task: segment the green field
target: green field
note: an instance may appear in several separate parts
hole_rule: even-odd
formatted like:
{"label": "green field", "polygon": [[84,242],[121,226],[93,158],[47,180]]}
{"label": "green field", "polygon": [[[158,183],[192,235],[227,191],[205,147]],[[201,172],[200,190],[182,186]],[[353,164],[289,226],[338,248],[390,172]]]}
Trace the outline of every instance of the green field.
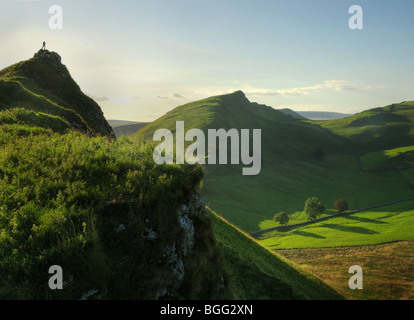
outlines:
{"label": "green field", "polygon": [[414,200],[410,200],[392,205],[337,217],[308,225],[289,228],[285,231],[272,231],[260,236],[260,243],[265,246],[272,249],[312,248],[368,245],[386,243],[395,241],[410,240],[414,240]]}
{"label": "green field", "polygon": [[277,212],[284,211],[290,214],[290,223],[303,222],[306,218],[303,212],[305,200],[309,197],[316,196],[328,207],[327,213],[333,213],[334,202],[339,198],[343,198],[347,200],[350,210],[366,207],[411,196],[412,190],[409,185],[399,174],[396,170],[380,172],[373,172],[361,171],[358,166],[357,157],[334,155],[319,163],[301,161],[283,162],[270,167],[264,167],[260,176],[250,177],[242,176],[238,171],[229,175],[207,176],[203,184],[202,194],[211,208],[222,214],[228,219],[245,230],[252,231],[273,227],[279,225],[271,219]]}

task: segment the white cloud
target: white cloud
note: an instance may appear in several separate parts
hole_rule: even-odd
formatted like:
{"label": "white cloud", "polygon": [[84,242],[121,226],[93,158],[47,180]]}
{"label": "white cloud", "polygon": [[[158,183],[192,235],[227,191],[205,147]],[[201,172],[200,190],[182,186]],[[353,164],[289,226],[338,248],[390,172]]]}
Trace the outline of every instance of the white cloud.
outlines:
{"label": "white cloud", "polygon": [[245,93],[251,95],[259,95],[282,96],[289,96],[308,95],[314,92],[326,90],[343,91],[360,90],[364,90],[382,89],[386,86],[377,86],[357,84],[349,81],[343,80],[327,80],[322,83],[311,86],[298,87],[285,89],[280,89],[276,90],[255,88],[248,88],[244,90]]}
{"label": "white cloud", "polygon": [[235,87],[205,87],[201,90],[195,90],[194,93],[196,97],[206,97],[230,93],[241,90],[248,96],[269,97],[290,98],[299,97],[308,97],[314,93],[330,93],[352,91],[367,92],[373,90],[377,90],[386,89],[386,86],[378,86],[355,83],[347,80],[326,80],[321,83],[309,86],[296,87],[281,89],[269,89],[254,87],[245,83],[240,83]]}

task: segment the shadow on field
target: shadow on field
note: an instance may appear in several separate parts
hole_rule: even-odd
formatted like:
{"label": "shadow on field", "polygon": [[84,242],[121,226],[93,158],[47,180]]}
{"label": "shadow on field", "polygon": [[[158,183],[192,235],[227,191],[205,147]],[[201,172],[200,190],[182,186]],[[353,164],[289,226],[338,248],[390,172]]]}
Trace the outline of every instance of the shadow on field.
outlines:
{"label": "shadow on field", "polygon": [[320,239],[325,239],[325,237],[314,233],[303,231],[295,231],[293,232],[292,233],[292,234],[296,234],[302,236],[310,237]]}
{"label": "shadow on field", "polygon": [[344,215],[344,218],[360,222],[364,222],[378,224],[388,224],[388,222],[386,222],[379,220],[367,218],[361,217],[357,217],[350,215]]}
{"label": "shadow on field", "polygon": [[328,228],[345,232],[359,233],[362,234],[378,234],[378,232],[373,230],[368,229],[364,227],[354,226],[348,226],[332,224],[322,224],[321,227],[325,227]]}

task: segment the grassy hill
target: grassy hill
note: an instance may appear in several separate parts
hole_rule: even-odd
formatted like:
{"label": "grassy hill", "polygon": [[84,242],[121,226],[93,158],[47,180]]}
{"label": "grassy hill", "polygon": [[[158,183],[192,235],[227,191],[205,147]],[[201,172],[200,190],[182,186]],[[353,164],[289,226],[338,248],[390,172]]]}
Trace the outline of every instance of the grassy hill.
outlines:
{"label": "grassy hill", "polygon": [[[91,137],[72,131],[62,134],[39,128],[38,132],[8,130],[9,124],[2,124],[0,133],[0,299],[79,299],[91,295],[90,299],[335,299],[342,297],[320,281],[270,252],[211,212],[206,212],[196,191],[204,172],[200,166],[180,165],[155,165],[152,158],[153,146],[142,142],[138,143],[124,138],[117,141],[99,137]],[[64,290],[50,291],[47,285],[49,277],[47,270],[52,265],[60,265],[64,271]]]}
{"label": "grassy hill", "polygon": [[[91,290],[98,290],[99,296],[110,299],[149,299],[169,295],[173,297],[218,298],[225,294],[225,288],[219,286],[223,273],[220,265],[206,269],[205,259],[213,261],[218,257],[217,249],[208,241],[211,237],[211,231],[195,208],[188,213],[180,207],[194,205],[193,192],[202,177],[202,168],[193,166],[154,166],[151,145],[133,144],[128,140],[113,141],[101,136],[93,138],[73,131],[65,134],[42,131],[16,135],[13,130],[4,130],[8,125],[2,125],[0,132],[0,299],[78,299]],[[48,289],[48,268],[53,265],[60,265],[64,271],[64,290],[53,291]],[[186,234],[186,229],[179,223],[180,216],[194,232]],[[191,248],[191,240],[196,242],[195,249],[191,255],[184,253]],[[185,281],[181,280],[185,273]]]}
{"label": "grassy hill", "polygon": [[[244,230],[251,231],[277,226],[271,219],[278,211],[285,211],[295,218],[299,220],[307,197],[316,196],[331,209],[338,198],[346,198],[351,210],[375,204],[411,196],[413,191],[397,170],[374,172],[361,171],[359,157],[366,152],[363,145],[358,145],[359,137],[349,134],[346,123],[368,123],[360,128],[362,136],[367,129],[367,144],[370,137],[376,141],[373,145],[381,150],[387,146],[398,147],[412,140],[402,133],[413,124],[409,122],[413,109],[410,103],[404,103],[402,107],[398,106],[374,109],[345,119],[326,121],[311,121],[292,118],[272,108],[252,103],[240,91],[232,94],[217,96],[177,107],[139,131],[136,135],[151,139],[154,131],[161,128],[175,129],[175,121],[184,121],[186,130],[193,128],[201,128],[205,133],[208,128],[245,129],[261,128],[262,132],[262,170],[257,176],[242,176],[240,167],[233,165],[206,165],[206,175],[201,192],[210,207]],[[388,138],[382,143],[380,138],[374,138],[376,128],[380,128],[378,134],[386,134],[382,127],[397,125],[395,119],[404,119],[409,119],[399,123],[404,129],[393,131],[393,136]],[[388,113],[386,125],[377,121],[375,115]],[[371,128],[374,121],[375,128]]]}
{"label": "grassy hill", "polygon": [[141,122],[125,120],[120,120],[108,119],[108,124],[113,128],[124,126],[135,124],[137,124]]}
{"label": "grassy hill", "polygon": [[295,119],[304,119],[302,120],[309,119],[307,118],[302,115],[298,113],[293,111],[293,110],[287,108],[283,108],[281,109],[276,109],[279,111],[287,115],[289,115],[293,117]]}
{"label": "grassy hill", "polygon": [[[307,159],[312,158],[315,151],[322,146],[329,152],[344,147],[337,143],[337,139],[326,130],[314,125],[302,122],[270,107],[250,102],[240,90],[233,93],[209,98],[180,106],[175,108],[166,114],[138,131],[135,136],[142,137],[151,140],[155,130],[165,128],[175,133],[176,121],[185,121],[185,130],[193,128],[199,128],[206,134],[208,129],[216,129],[223,128],[227,130],[232,128],[239,129],[262,129],[262,145],[267,147],[262,149],[266,156],[262,156],[263,166],[274,163],[277,159]],[[291,143],[298,140],[298,143]]]}
{"label": "grassy hill", "polygon": [[384,107],[371,109],[343,119],[324,121],[312,122],[324,128],[328,129],[333,133],[347,138],[361,154],[370,151],[377,151],[414,144],[414,101],[407,101],[405,102],[397,103]]}
{"label": "grassy hill", "polygon": [[[152,156],[154,145],[139,139],[107,139],[113,134],[98,107],[81,92],[69,75],[57,54],[42,51],[40,55],[0,71],[0,196],[0,299],[289,299],[342,299],[340,295],[319,280],[269,251],[213,213],[207,210],[197,191],[205,171],[200,165],[155,165]],[[47,271],[55,264],[63,268],[63,290],[49,290],[48,281],[51,276]]]}
{"label": "grassy hill", "polygon": [[[23,108],[38,114],[54,116],[52,123],[58,116],[65,125],[85,133],[103,135],[114,137],[114,133],[104,117],[101,109],[97,103],[83,93],[71,76],[68,70],[61,62],[61,58],[57,53],[44,50],[40,50],[33,58],[15,64],[0,71],[0,111],[16,108]],[[47,126],[47,122],[43,122],[44,126]]]}
{"label": "grassy hill", "polygon": [[[267,234],[258,242],[243,233],[274,226],[273,215],[282,210],[288,212],[293,220],[302,221],[304,200],[317,195],[330,209],[337,198],[346,198],[351,209],[412,196],[412,144],[413,103],[409,102],[372,110],[347,118],[331,122],[302,120],[269,107],[250,102],[241,91],[209,98],[180,106],[139,130],[132,138],[108,139],[113,133],[98,106],[81,92],[56,54],[42,51],[33,58],[0,71],[0,299],[77,299],[84,297],[95,299],[339,299],[341,295],[313,276],[265,248],[300,248],[373,244],[401,240],[411,240],[413,202],[336,218],[279,233]],[[167,128],[174,132],[176,121],[185,121],[185,129],[262,129],[262,171],[257,176],[242,176],[241,165],[156,165],[152,156],[155,144],[148,143],[156,129]],[[65,291],[51,291],[48,287],[48,267],[58,264],[63,267]],[[398,158],[406,167],[396,170],[388,165]],[[202,196],[212,210],[207,210],[198,193],[200,184]],[[375,159],[374,171],[370,159]]]}
{"label": "grassy hill", "polygon": [[239,299],[284,299],[282,300],[309,299],[315,300],[324,299],[341,299],[341,296],[309,273],[304,272],[297,268],[297,266],[259,245],[256,241],[215,213],[210,211],[213,224],[213,230],[217,242],[223,252],[223,262],[226,271],[229,277],[229,288],[234,294],[234,298]]}
{"label": "grassy hill", "polygon": [[148,124],[149,123],[143,122],[139,123],[137,123],[124,125],[114,126],[110,125],[113,127],[113,130],[117,138],[119,138],[123,136],[130,136],[134,134],[140,129]]}
{"label": "grassy hill", "polygon": [[367,153],[360,157],[361,166],[363,170],[372,170],[376,171],[387,170],[391,170],[395,168],[401,168],[401,169],[414,167],[414,146],[407,146],[403,147]]}

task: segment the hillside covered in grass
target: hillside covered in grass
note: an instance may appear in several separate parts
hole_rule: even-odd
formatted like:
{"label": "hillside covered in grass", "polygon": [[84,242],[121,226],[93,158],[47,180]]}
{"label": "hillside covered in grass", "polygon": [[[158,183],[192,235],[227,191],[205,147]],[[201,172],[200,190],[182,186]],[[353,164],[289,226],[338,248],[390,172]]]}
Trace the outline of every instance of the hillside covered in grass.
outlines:
{"label": "hillside covered in grass", "polygon": [[[115,141],[100,137],[89,137],[73,131],[65,134],[29,130],[18,134],[6,129],[9,125],[3,124],[0,129],[0,299],[79,299],[86,296],[91,299],[325,299],[341,298],[338,294],[327,286],[271,253],[205,209],[204,204],[197,194],[197,188],[203,176],[202,166],[178,165],[155,165],[152,158],[153,146],[144,142],[131,141],[125,138]],[[48,268],[53,265],[60,265],[64,272],[64,289],[53,291],[48,288]]]}
{"label": "hillside covered in grass", "polygon": [[[319,148],[323,146],[326,152],[333,152],[346,147],[338,142],[333,135],[328,134],[328,130],[309,124],[268,106],[255,103],[248,100],[241,90],[234,93],[211,97],[176,107],[164,115],[138,131],[135,136],[152,140],[154,132],[158,129],[167,128],[175,135],[176,121],[184,121],[186,131],[192,128],[201,129],[207,137],[207,129],[262,129],[262,155],[263,166],[270,165],[277,160],[288,159],[311,159]],[[219,170],[216,166],[210,170]]]}
{"label": "hillside covered in grass", "polygon": [[[240,90],[231,94],[216,96],[179,106],[137,132],[136,136],[151,140],[156,129],[166,128],[175,133],[175,121],[184,121],[186,130],[199,127],[206,135],[208,129],[261,129],[261,172],[255,176],[242,176],[241,165],[205,165],[206,173],[201,194],[211,208],[244,230],[250,232],[276,226],[272,218],[277,212],[284,211],[294,218],[302,215],[305,200],[310,197],[318,197],[332,212],[335,201],[340,198],[346,199],[350,209],[357,209],[376,204],[412,196],[412,188],[397,170],[391,170],[376,172],[361,170],[360,157],[371,150],[381,150],[391,147],[402,147],[411,142],[413,106],[408,102],[383,108],[377,108],[344,119],[325,121],[311,121],[294,118],[270,107],[250,102]],[[360,131],[361,137],[351,134],[356,127]],[[403,170],[408,173],[408,167]]]}
{"label": "hillside covered in grass", "polygon": [[[0,111],[18,108],[23,108],[43,117],[42,127],[48,126],[49,122],[53,129],[68,127],[93,135],[104,135],[114,137],[114,133],[105,118],[99,105],[83,93],[71,76],[66,66],[62,64],[61,58],[57,53],[46,50],[40,50],[31,59],[17,63],[0,71]],[[45,119],[44,115],[49,115],[49,119]],[[24,120],[20,118],[20,123]],[[27,124],[31,125],[30,120]]]}
{"label": "hillside covered in grass", "polygon": [[338,299],[342,299],[341,295],[336,292],[309,273],[304,272],[295,265],[291,263],[258,244],[255,240],[233,225],[215,213],[209,210],[212,218],[214,235],[223,253],[222,263],[229,277],[229,288],[234,294],[236,299],[267,299],[300,300],[309,299],[316,300],[325,299],[329,300]]}
{"label": "hillside covered in grass", "polygon": [[[40,133],[17,136],[11,131],[4,132],[4,124],[1,131],[0,177],[0,298],[5,299],[41,299],[54,298],[77,299],[90,290],[97,290],[101,297],[113,299],[132,298],[148,299],[169,296],[173,298],[220,298],[225,291],[224,285],[220,287],[220,279],[224,276],[218,263],[219,256],[215,247],[208,241],[212,237],[201,206],[196,199],[196,188],[203,174],[201,167],[189,166],[155,166],[152,159],[151,145],[132,143],[126,140],[109,141],[105,138],[91,138],[75,132],[62,135],[54,133]],[[65,290],[48,290],[48,267],[59,264],[64,270]],[[205,261],[217,261],[211,269]]]}
{"label": "hillside covered in grass", "polygon": [[[68,75],[55,54],[45,53],[46,57],[37,57],[5,69],[1,72],[0,147],[0,299],[216,299],[337,299],[342,297],[320,281],[273,254],[208,210],[199,195],[199,188],[206,171],[201,165],[156,165],[153,159],[154,144],[141,139],[113,138],[113,131],[107,130],[106,121],[93,104],[87,105],[81,102],[89,101],[73,83],[72,90],[66,92],[53,81],[46,81],[55,67],[65,79]],[[47,285],[52,275],[48,273],[49,267],[58,265],[63,270],[63,289],[53,290]]]}
{"label": "hillside covered in grass", "polygon": [[364,111],[346,118],[336,120],[312,122],[324,128],[328,129],[334,134],[345,137],[351,142],[358,151],[364,153],[370,151],[375,151],[411,145],[414,145],[414,101],[404,101],[406,102],[396,103],[383,107],[376,108]]}
{"label": "hillside covered in grass", "polygon": [[398,169],[402,170],[405,168],[414,168],[414,145],[410,145],[412,146],[408,146],[390,149],[378,151],[367,153],[360,157],[361,168],[364,170],[380,171]]}

